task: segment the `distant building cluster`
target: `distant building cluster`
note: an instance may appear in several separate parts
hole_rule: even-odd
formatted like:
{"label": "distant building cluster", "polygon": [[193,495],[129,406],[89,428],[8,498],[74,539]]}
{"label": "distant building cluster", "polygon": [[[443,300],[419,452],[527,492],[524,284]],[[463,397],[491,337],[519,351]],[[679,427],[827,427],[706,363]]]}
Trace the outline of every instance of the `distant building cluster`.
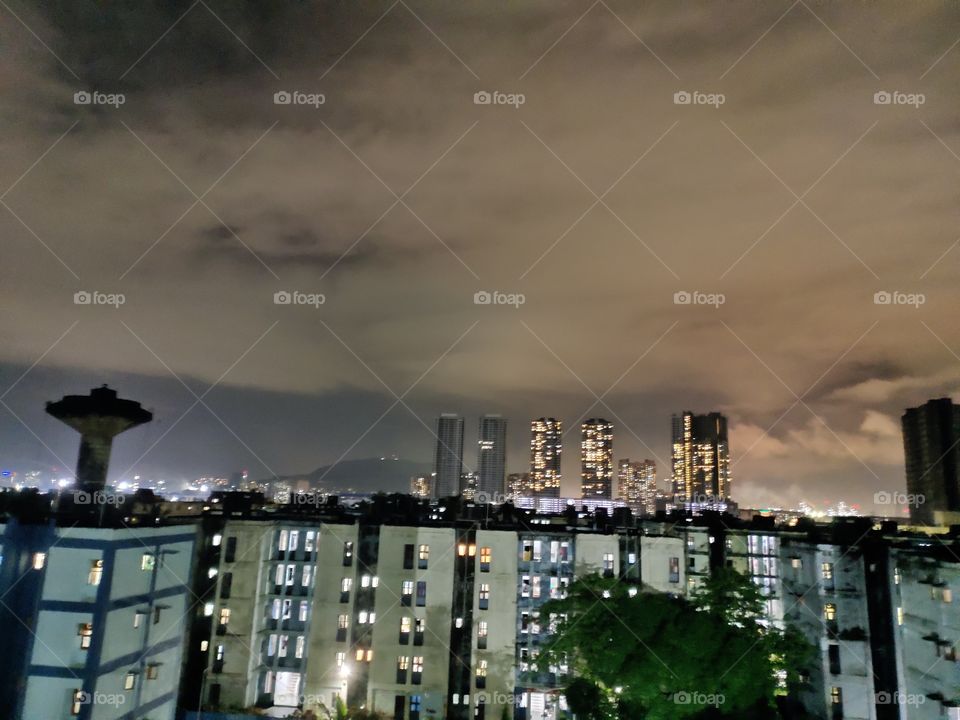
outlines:
{"label": "distant building cluster", "polygon": [[[661,492],[657,485],[656,464],[653,460],[633,461],[626,457],[614,463],[614,424],[602,418],[592,418],[582,422],[580,428],[580,492],[577,500],[621,501],[635,512],[652,515],[659,509],[727,509],[731,502],[730,460],[726,417],[716,412],[704,415],[686,412],[672,419],[672,496]],[[434,472],[429,479],[424,476],[411,477],[410,492],[416,496],[438,498],[460,496],[487,504],[505,499],[534,499],[526,504],[532,507],[546,499],[561,500],[563,436],[563,421],[545,416],[530,422],[530,459],[528,472],[506,474],[507,420],[499,415],[485,415],[480,419],[476,470],[466,470],[463,458],[465,418],[454,414],[443,414],[437,418]]]}
{"label": "distant building cluster", "polygon": [[[48,410],[82,433],[77,490],[71,494],[0,491],[0,621],[5,633],[0,665],[0,706],[9,717],[174,720],[186,711],[190,720],[214,711],[265,711],[276,717],[348,705],[398,720],[567,720],[571,715],[562,691],[574,677],[566,661],[543,667],[538,661],[556,619],[544,613],[544,602],[565,597],[574,581],[591,574],[617,579],[639,603],[648,590],[690,597],[720,568],[734,568],[761,588],[764,623],[796,630],[814,650],[797,700],[809,717],[917,720],[957,717],[959,618],[953,600],[960,591],[960,527],[943,524],[956,512],[948,483],[956,483],[956,469],[946,459],[958,428],[954,406],[940,399],[903,415],[909,493],[930,493],[934,507],[916,513],[915,522],[929,518],[939,526],[917,527],[866,518],[832,518],[823,523],[797,514],[727,514],[730,483],[726,420],[717,413],[674,417],[673,497],[657,494],[654,462],[623,459],[617,464],[618,499],[603,491],[567,499],[542,484],[548,470],[559,476],[560,422],[545,418],[533,421],[531,471],[503,478],[504,419],[482,418],[477,472],[462,473],[462,418],[440,418],[436,474],[412,479],[411,494],[342,499],[294,491],[279,505],[256,492],[214,491],[201,506],[111,493],[105,483],[112,437],[151,417],[138,406],[103,388],[87,396],[70,396]],[[582,424],[584,478],[602,490],[612,474],[612,426],[592,419]],[[493,502],[484,497],[495,478],[517,496],[514,502]],[[442,469],[456,486],[460,492],[435,500]]]}

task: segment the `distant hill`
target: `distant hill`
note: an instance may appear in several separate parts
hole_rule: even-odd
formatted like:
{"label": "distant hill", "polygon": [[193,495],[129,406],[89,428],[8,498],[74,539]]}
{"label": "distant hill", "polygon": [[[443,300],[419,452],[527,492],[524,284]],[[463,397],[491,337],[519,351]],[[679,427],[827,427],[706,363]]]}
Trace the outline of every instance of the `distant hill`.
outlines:
{"label": "distant hill", "polygon": [[359,492],[409,492],[409,479],[415,475],[431,473],[433,468],[427,463],[420,463],[407,460],[376,457],[341,461],[333,466],[323,466],[303,475],[293,475],[283,476],[277,479],[293,481],[306,479],[314,489],[325,491],[343,491],[349,489]]}

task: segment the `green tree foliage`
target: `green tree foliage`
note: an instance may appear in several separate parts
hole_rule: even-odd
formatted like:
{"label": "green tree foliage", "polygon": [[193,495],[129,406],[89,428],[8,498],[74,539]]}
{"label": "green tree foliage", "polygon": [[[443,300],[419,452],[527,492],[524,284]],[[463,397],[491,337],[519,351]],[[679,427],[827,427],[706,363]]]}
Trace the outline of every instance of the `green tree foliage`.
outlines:
{"label": "green tree foliage", "polygon": [[575,678],[566,689],[567,700],[576,716],[599,720],[680,720],[684,718],[729,718],[765,720],[778,717],[774,698],[778,693],[777,671],[786,671],[788,679],[794,679],[807,659],[808,646],[794,633],[784,633],[761,623],[764,603],[757,587],[748,579],[731,570],[719,570],[693,600],[647,590],[630,597],[627,587],[617,580],[590,575],[573,584],[566,599],[548,602],[541,611],[542,623],[554,617],[553,633],[540,657],[541,669],[567,661]]}

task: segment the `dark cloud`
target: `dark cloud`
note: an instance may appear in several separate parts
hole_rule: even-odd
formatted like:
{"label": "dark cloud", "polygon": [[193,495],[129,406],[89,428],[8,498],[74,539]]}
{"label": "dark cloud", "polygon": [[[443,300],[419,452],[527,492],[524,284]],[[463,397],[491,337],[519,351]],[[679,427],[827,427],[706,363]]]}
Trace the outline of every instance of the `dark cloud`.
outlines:
{"label": "dark cloud", "polygon": [[[401,394],[427,426],[444,409],[475,416],[495,410],[511,417],[511,470],[526,464],[528,418],[555,414],[572,426],[585,413],[615,421],[617,456],[656,457],[667,475],[669,415],[683,409],[724,411],[732,418],[738,494],[746,503],[831,498],[867,501],[875,488],[903,483],[897,421],[903,407],[960,390],[956,235],[960,134],[955,111],[960,49],[950,51],[960,10],[941,2],[853,4],[728,2],[590,5],[542,0],[495,8],[488,3],[348,3],[332,2],[78,3],[10,4],[50,50],[8,14],[0,82],[0,194],[0,240],[4,245],[2,379],[10,383],[43,356],[7,400],[61,455],[72,440],[41,420],[42,401],[106,381],[158,407],[156,427],[174,420],[194,399],[169,373],[171,369],[199,392],[224,376],[211,398],[242,441],[196,409],[142,461],[187,476],[263,461],[279,472],[299,472],[340,458],[397,452],[420,462],[431,457],[430,432],[400,404],[352,449],[350,444]],[[120,309],[74,306],[71,297],[79,289],[125,293]],[[278,288],[326,294],[322,309],[275,306]],[[8,452],[48,453],[7,413]],[[126,94],[122,107],[73,104],[74,92],[96,89]],[[525,294],[521,308],[474,305],[478,289]],[[921,307],[875,305],[877,291],[924,293]],[[521,107],[473,104],[480,90],[525,94]],[[924,94],[920,107],[873,104],[879,90]],[[724,94],[721,107],[674,105],[679,91]],[[720,307],[674,304],[675,292],[723,293]],[[324,94],[318,106],[273,104],[277,91]],[[576,428],[567,434],[564,472],[574,492],[577,464]]]}

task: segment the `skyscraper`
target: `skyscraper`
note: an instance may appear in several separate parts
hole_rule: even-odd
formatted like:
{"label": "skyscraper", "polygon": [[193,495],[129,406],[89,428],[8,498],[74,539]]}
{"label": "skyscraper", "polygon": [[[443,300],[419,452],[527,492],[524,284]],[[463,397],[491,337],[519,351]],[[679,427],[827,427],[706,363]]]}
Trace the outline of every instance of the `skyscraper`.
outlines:
{"label": "skyscraper", "polygon": [[506,419],[498,415],[487,415],[481,417],[479,424],[477,478],[477,499],[483,502],[496,502],[504,492],[506,449]]}
{"label": "skyscraper", "polygon": [[717,411],[701,416],[685,410],[681,415],[672,417],[672,439],[673,489],[676,503],[710,504],[729,500],[731,493],[731,479],[729,463],[729,450],[726,418]]}
{"label": "skyscraper", "polygon": [[656,497],[657,493],[656,476],[656,466],[653,460],[646,459],[642,461],[631,462],[629,458],[619,460],[618,475],[619,497],[634,511],[650,516],[656,514]]}
{"label": "skyscraper", "polygon": [[458,415],[444,413],[437,419],[437,440],[435,460],[435,470],[434,497],[441,498],[461,494],[461,478],[463,470],[464,419]]}
{"label": "skyscraper", "polygon": [[560,493],[562,441],[562,422],[553,418],[539,418],[531,422],[531,482],[534,495],[540,497],[559,497]]}
{"label": "skyscraper", "polygon": [[934,524],[934,511],[960,511],[960,474],[960,407],[952,402],[950,398],[931,399],[921,407],[907,409],[902,417],[902,424],[905,458],[907,492],[916,496],[923,496],[923,502],[915,502],[910,505],[911,520],[919,523]]}
{"label": "skyscraper", "polygon": [[592,418],[582,423],[581,462],[581,496],[586,498],[612,499],[612,455],[613,425],[608,420]]}

